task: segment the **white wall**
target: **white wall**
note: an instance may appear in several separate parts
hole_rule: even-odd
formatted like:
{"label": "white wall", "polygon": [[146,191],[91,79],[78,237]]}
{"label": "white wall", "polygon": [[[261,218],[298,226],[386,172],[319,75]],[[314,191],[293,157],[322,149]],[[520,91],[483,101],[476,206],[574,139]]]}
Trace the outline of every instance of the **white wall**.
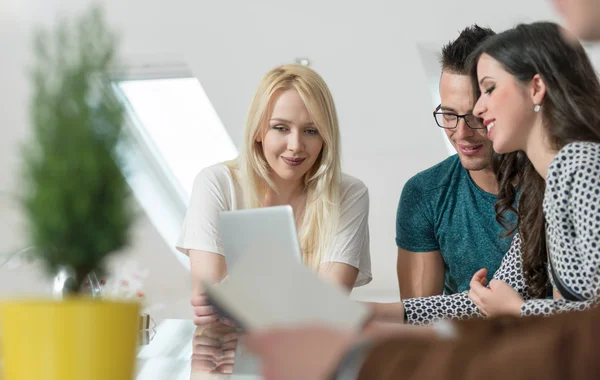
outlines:
{"label": "white wall", "polygon": [[[333,92],[340,116],[343,139],[343,163],[345,171],[362,179],[371,191],[371,244],[374,280],[370,285],[355,291],[355,297],[397,297],[395,230],[395,210],[402,186],[409,177],[448,156],[440,133],[431,119],[432,104],[427,77],[417,45],[440,45],[457,37],[458,31],[474,22],[500,30],[518,23],[542,19],[557,20],[547,0],[463,1],[422,0],[417,2],[374,0],[370,2],[331,0],[275,1],[126,0],[104,0],[109,20],[122,35],[122,58],[127,64],[186,63],[201,82],[233,139],[239,147],[246,110],[255,88],[264,73],[277,64],[291,62],[297,57],[308,57],[312,65],[325,79]],[[33,25],[56,22],[59,13],[71,14],[92,3],[88,0],[3,0],[0,4],[0,111],[0,192],[17,191],[18,145],[28,133],[27,106],[29,91],[25,70],[31,59],[31,38]],[[165,243],[157,241],[156,233],[146,220],[141,220],[130,254],[163,263],[174,261]],[[0,252],[18,247],[24,243],[18,225],[19,214],[10,204],[0,202],[0,221],[4,227],[0,232]],[[175,280],[173,274],[163,274],[156,264],[151,280],[165,284]],[[181,284],[162,293],[159,298],[180,297],[188,288]],[[152,250],[152,255],[141,254]]]}

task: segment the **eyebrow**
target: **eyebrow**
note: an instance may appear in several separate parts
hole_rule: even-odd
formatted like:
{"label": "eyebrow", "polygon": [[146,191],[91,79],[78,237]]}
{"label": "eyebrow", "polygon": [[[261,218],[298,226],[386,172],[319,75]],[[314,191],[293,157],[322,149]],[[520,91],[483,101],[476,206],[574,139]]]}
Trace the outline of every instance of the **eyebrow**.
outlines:
{"label": "eyebrow", "polygon": [[482,85],[485,80],[488,79],[492,79],[491,77],[487,76],[483,77],[479,82],[479,85]]}
{"label": "eyebrow", "polygon": [[[294,124],[292,122],[286,119],[280,118],[271,118],[270,121],[276,121],[290,124]],[[311,121],[304,124],[304,126],[315,126],[315,123]]]}
{"label": "eyebrow", "polygon": [[[441,105],[440,110],[445,111],[451,112],[457,114],[459,114],[457,110],[451,107],[443,106],[442,107]],[[473,110],[471,109],[465,114],[471,114]]]}
{"label": "eyebrow", "polygon": [[441,106],[439,110],[446,111],[457,113],[457,112],[454,108],[445,106]]}

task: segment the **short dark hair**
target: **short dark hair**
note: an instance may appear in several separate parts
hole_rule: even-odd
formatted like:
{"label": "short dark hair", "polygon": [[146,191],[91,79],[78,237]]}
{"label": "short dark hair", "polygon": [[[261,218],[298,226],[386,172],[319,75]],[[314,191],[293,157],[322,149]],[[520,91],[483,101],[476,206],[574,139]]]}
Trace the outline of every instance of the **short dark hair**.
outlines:
{"label": "short dark hair", "polygon": [[467,66],[467,59],[472,52],[487,38],[496,34],[491,28],[483,28],[475,24],[474,24],[461,31],[459,36],[456,40],[451,41],[442,48],[442,70],[458,74],[465,75],[469,74]]}

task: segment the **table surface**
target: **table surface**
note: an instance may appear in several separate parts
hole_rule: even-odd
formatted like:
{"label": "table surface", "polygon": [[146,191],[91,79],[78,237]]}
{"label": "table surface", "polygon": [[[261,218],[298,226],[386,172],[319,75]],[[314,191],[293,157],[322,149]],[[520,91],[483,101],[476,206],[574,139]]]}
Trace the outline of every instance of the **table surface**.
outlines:
{"label": "table surface", "polygon": [[[235,329],[220,325],[204,327],[197,327],[189,320],[167,319],[160,323],[150,334],[148,343],[143,345],[139,348],[136,374],[135,380],[160,380],[167,379],[171,380],[222,379],[262,379],[259,375],[259,364],[255,357],[246,351],[243,344],[243,338],[229,340],[236,335]],[[230,341],[221,344],[218,339]]]}

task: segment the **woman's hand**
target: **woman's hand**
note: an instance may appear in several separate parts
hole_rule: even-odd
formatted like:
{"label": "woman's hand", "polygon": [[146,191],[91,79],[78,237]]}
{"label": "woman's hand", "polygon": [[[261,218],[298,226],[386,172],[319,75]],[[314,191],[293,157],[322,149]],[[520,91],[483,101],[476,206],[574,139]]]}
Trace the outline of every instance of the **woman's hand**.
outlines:
{"label": "woman's hand", "polygon": [[489,286],[485,286],[487,282],[486,276],[487,274],[487,269],[480,269],[473,277],[470,283],[469,297],[475,304],[483,314],[489,317],[495,316],[506,315],[520,316],[521,312],[521,308],[524,302],[523,298],[509,285],[505,281],[497,280],[490,281]]}
{"label": "woman's hand", "polygon": [[192,296],[191,303],[193,310],[194,316],[193,321],[195,325],[200,326],[208,325],[217,322],[219,318],[216,313],[216,309],[209,304],[207,298],[204,294]]}
{"label": "woman's hand", "polygon": [[239,333],[233,328],[221,325],[216,325],[207,328],[199,327],[198,328],[193,340],[192,369],[192,373],[232,373],[238,341]]}
{"label": "woman's hand", "polygon": [[213,306],[209,304],[207,297],[203,294],[199,295],[193,296],[191,300],[191,304],[193,307],[194,316],[193,321],[195,325],[200,326],[206,326],[220,323],[226,326],[233,327],[237,327],[235,323],[227,318],[221,317],[217,314],[216,310]]}

